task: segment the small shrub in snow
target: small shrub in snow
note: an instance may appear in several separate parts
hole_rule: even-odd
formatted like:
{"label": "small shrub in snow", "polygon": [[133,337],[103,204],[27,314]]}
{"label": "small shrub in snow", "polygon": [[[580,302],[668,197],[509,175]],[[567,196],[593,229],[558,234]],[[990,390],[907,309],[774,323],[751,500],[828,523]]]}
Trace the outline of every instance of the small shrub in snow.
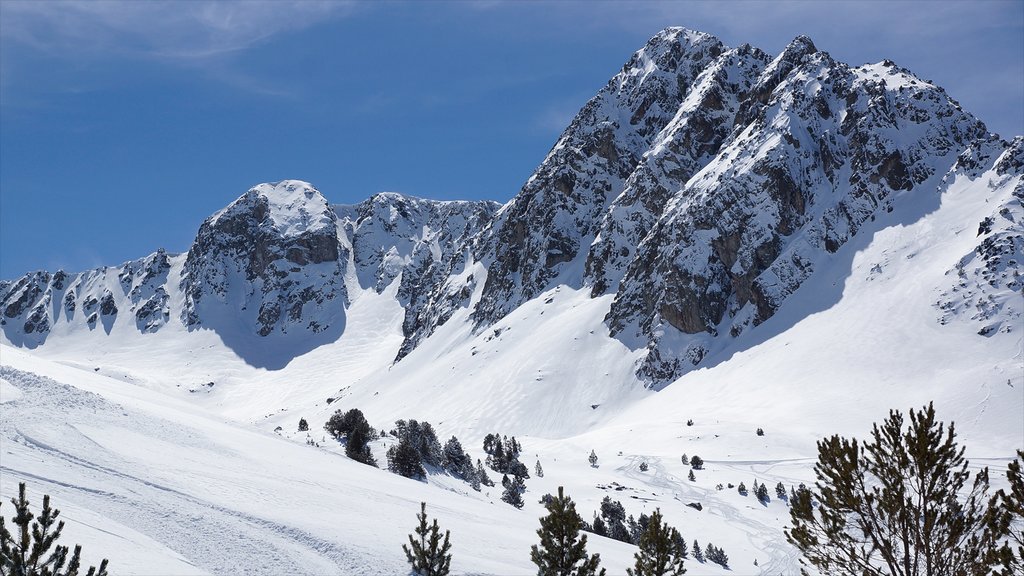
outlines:
{"label": "small shrub in snow", "polygon": [[593,449],[588,459],[589,461],[591,466],[596,468],[597,467],[598,457]]}
{"label": "small shrub in snow", "polygon": [[304,418],[300,418],[298,426],[298,431],[308,431],[309,429],[308,423]]}
{"label": "small shrub in snow", "polygon": [[698,470],[702,469],[704,463],[703,459],[696,455],[694,455],[690,461],[691,467]]}
{"label": "small shrub in snow", "polygon": [[644,472],[648,471],[649,467],[646,461],[642,461],[639,466],[639,471]]}

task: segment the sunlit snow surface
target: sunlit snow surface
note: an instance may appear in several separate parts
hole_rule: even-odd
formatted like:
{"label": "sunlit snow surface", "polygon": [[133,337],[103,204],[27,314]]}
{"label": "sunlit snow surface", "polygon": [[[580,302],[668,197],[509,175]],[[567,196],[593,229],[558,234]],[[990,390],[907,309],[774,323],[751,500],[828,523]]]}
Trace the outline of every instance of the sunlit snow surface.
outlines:
{"label": "sunlit snow surface", "polygon": [[[154,334],[115,324],[109,334],[57,323],[47,344],[32,351],[0,345],[0,488],[6,501],[26,481],[34,504],[49,493],[67,523],[65,540],[83,543],[88,563],[109,556],[115,574],[399,574],[407,571],[400,545],[412,529],[420,500],[452,535],[455,574],[533,574],[528,552],[543,511],[539,497],[564,485],[588,521],[604,495],[620,500],[634,517],[658,507],[688,540],[725,548],[734,574],[795,574],[798,558],[781,533],[789,518],[786,503],[773,499],[767,506],[716,484],[812,482],[816,440],[833,433],[862,437],[893,408],[904,410],[934,401],[941,419],[953,422],[973,464],[1001,470],[1023,441],[1024,387],[1019,292],[1003,294],[1002,329],[983,337],[967,314],[943,322],[938,303],[958,281],[955,266],[977,246],[977,223],[1004,205],[1011,205],[1013,184],[991,174],[951,179],[938,204],[920,194],[897,201],[891,224],[881,219],[873,236],[857,237],[821,266],[776,315],[689,374],[657,393],[645,389],[632,373],[637,355],[609,335],[602,320],[611,296],[592,299],[586,292],[556,287],[474,336],[463,308],[402,362],[391,365],[402,339],[396,280],[379,294],[372,288],[352,293],[345,332],[336,342],[315,349],[276,371],[252,368],[208,330],[189,332],[176,319]],[[349,461],[320,428],[335,409],[361,408],[374,426],[389,428],[398,417],[429,420],[444,440],[455,433],[476,459],[488,431],[518,436],[530,471],[539,458],[546,476],[528,480],[523,511],[500,502],[500,486],[475,493],[466,484],[440,474],[420,483]],[[636,548],[590,535],[589,550],[599,552],[610,574],[623,574]],[[701,455],[706,467],[690,483],[680,455]],[[723,574],[721,567],[689,561],[689,574]],[[300,416],[306,418],[319,448],[306,445],[307,434],[295,431]],[[373,444],[377,460],[384,465],[387,439]],[[585,460],[592,448],[601,458],[596,469]],[[180,273],[181,258],[172,261],[170,276]],[[700,501],[702,512],[684,505]]]}

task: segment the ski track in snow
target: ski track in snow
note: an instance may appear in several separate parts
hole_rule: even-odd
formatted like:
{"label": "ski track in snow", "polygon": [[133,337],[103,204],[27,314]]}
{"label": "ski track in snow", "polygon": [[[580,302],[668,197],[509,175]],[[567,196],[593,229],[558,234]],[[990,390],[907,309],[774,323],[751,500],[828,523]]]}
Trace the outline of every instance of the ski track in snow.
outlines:
{"label": "ski track in snow", "polygon": [[[150,416],[141,416],[90,393],[5,366],[0,366],[0,376],[13,383],[23,394],[6,410],[2,428],[5,452],[22,451],[45,462],[47,471],[42,472],[0,465],[3,475],[36,480],[32,493],[50,492],[46,485],[62,487],[75,494],[76,502],[162,542],[193,560],[199,568],[214,574],[285,574],[370,573],[377,567],[371,551],[359,552],[293,527],[229,508],[134,474],[134,464],[96,446],[78,452],[88,457],[76,456],[34,435],[41,427],[56,426],[62,429],[58,435],[73,444],[77,441],[92,442],[75,429],[77,425],[100,426],[104,425],[154,431],[164,440],[199,447],[194,435],[170,422],[154,422]],[[77,482],[63,481],[59,469],[74,469]],[[95,487],[116,487],[114,492]],[[55,414],[61,415],[59,422],[52,419]]]}
{"label": "ski track in snow", "polygon": [[[700,513],[718,516],[726,520],[735,528],[744,533],[750,546],[760,552],[758,556],[760,573],[789,573],[796,570],[798,554],[796,549],[778,540],[778,527],[766,524],[738,512],[732,506],[724,505],[714,496],[716,491],[701,488],[668,472],[658,456],[626,455],[627,462],[615,469],[625,477],[661,491],[665,494],[671,494],[674,500],[684,505],[693,502],[700,502],[703,508]],[[791,462],[805,459],[786,459],[774,461],[731,461],[729,465],[765,465],[770,467],[776,463]],[[678,527],[689,544],[693,541],[694,536],[683,527]],[[650,468],[645,472],[640,470],[640,463],[646,463]],[[761,553],[769,559],[767,563],[762,559]],[[705,466],[718,462],[704,461]],[[708,545],[706,539],[701,545]],[[710,542],[720,546],[720,542]],[[651,499],[657,501],[658,495]],[[788,507],[785,513],[788,518]]]}

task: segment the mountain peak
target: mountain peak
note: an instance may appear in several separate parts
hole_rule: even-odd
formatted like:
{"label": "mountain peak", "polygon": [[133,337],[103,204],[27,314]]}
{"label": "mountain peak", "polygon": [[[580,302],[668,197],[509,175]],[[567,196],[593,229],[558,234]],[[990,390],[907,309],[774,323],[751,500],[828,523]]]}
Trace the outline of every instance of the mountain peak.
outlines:
{"label": "mountain peak", "polygon": [[257,184],[228,206],[210,217],[208,222],[212,226],[217,226],[223,222],[235,220],[242,217],[282,238],[295,238],[307,232],[320,230],[334,225],[335,217],[326,199],[312,184],[298,180],[284,180],[279,182]]}

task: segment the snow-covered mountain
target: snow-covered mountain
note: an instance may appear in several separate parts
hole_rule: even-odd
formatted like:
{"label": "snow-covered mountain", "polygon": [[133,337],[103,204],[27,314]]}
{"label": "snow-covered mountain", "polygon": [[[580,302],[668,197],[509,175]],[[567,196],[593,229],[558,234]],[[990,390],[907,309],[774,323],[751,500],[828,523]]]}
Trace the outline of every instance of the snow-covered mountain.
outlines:
{"label": "snow-covered mountain", "polygon": [[[891,407],[912,408],[932,400],[978,453],[996,463],[1023,444],[1024,370],[1021,342],[1024,278],[1024,136],[1005,142],[939,88],[889,61],[855,67],[836,61],[801,35],[775,57],[747,44],[733,49],[706,33],[670,27],[654,37],[582,108],[520,192],[508,202],[439,202],[383,192],[355,205],[334,205],[311,184],[294,180],[256,186],[203,222],[187,254],[158,251],[139,260],[79,273],[37,271],[0,285],[1,390],[18,391],[4,410],[55,409],[47,395],[60,386],[28,372],[72,385],[80,372],[86,389],[151,412],[167,409],[174,426],[162,427],[129,410],[147,440],[176,444],[196,434],[211,437],[196,445],[213,454],[225,447],[216,439],[248,434],[209,420],[226,417],[301,441],[284,448],[275,438],[252,441],[303,470],[340,465],[348,490],[367,490],[398,518],[406,502],[371,473],[330,459],[302,465],[305,435],[292,432],[300,415],[317,430],[337,407],[360,407],[377,427],[401,418],[424,418],[475,447],[486,432],[516,433],[549,473],[528,487],[537,496],[561,483],[573,487],[586,512],[618,481],[638,493],[636,507],[658,502],[671,521],[709,531],[740,565],[773,574],[794,569],[793,551],[780,538],[786,510],[753,509],[712,487],[734,480],[809,482],[815,440],[826,433],[862,434]],[[2,470],[50,477],[31,462],[61,442],[102,446],[102,469],[128,465],[144,485],[149,463],[136,447],[118,448],[83,413],[66,440],[50,436],[21,414],[2,430],[20,448]],[[487,495],[438,496],[417,486],[413,499],[433,497],[482,543],[500,527],[488,527]],[[309,557],[362,570],[380,549],[363,537],[356,552],[308,536],[318,525],[300,529]],[[509,552],[460,564],[463,572],[528,572],[528,559]],[[607,465],[600,472],[577,471],[573,458],[598,445]],[[711,465],[692,485],[678,454],[699,452]],[[257,522],[225,497],[221,523]],[[267,542],[278,541],[299,507],[264,528]],[[616,567],[625,567],[631,552],[595,538]],[[204,571],[229,566],[211,549],[195,558]],[[541,508],[529,502],[530,523],[503,509],[509,527],[532,525]],[[86,399],[112,427],[120,407]],[[250,491],[280,488],[276,480],[252,480]],[[218,459],[196,456],[186,475]],[[164,529],[154,521],[134,528],[148,534]],[[770,435],[752,441],[748,432],[763,425]],[[107,519],[124,511],[100,500]],[[656,467],[654,476],[638,473],[640,460]],[[176,486],[191,504],[203,495]],[[679,504],[702,500],[704,513]],[[459,492],[442,478],[428,483]],[[84,465],[58,457],[73,472]],[[230,456],[242,470],[255,464]],[[307,494],[329,499],[318,486]]]}

